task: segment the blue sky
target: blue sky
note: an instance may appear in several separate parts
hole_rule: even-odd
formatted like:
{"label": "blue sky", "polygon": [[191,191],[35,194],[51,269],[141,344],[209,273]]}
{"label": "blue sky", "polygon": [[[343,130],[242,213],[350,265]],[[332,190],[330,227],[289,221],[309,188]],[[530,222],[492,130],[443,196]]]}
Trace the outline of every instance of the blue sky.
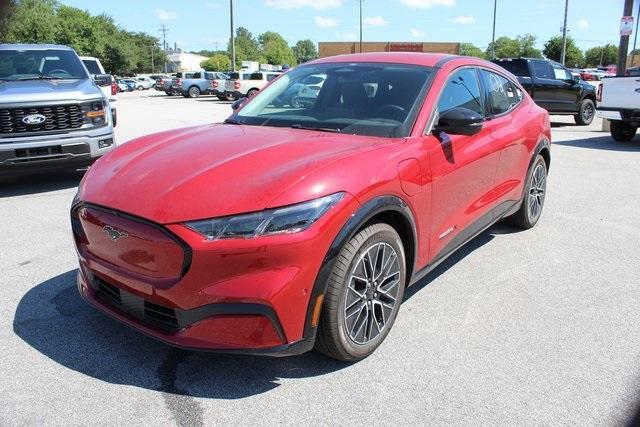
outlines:
{"label": "blue sky", "polygon": [[[491,39],[493,8],[493,0],[363,0],[364,28],[363,35],[364,41],[425,41],[470,42],[485,49]],[[62,3],[86,9],[95,14],[104,12],[113,17],[118,24],[130,31],[143,31],[158,36],[160,25],[168,26],[167,41],[186,50],[225,48],[229,35],[229,0],[113,0],[98,2],[83,0],[62,0]],[[358,0],[234,0],[235,26],[245,26],[255,35],[268,30],[280,32],[291,45],[300,39],[309,38],[316,42],[357,40],[358,34]],[[539,49],[549,37],[559,34],[563,22],[564,0],[498,0],[496,38],[503,35],[511,37],[528,32],[537,36]],[[619,23],[623,8],[623,0],[569,0],[568,26],[571,35],[582,49],[606,43],[618,43]],[[636,3],[633,15],[638,15]]]}

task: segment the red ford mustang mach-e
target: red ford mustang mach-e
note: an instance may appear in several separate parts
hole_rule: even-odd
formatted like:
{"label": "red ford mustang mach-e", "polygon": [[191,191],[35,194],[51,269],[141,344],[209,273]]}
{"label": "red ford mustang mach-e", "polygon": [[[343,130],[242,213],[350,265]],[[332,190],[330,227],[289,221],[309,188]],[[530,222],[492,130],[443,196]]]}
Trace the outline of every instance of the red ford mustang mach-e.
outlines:
{"label": "red ford mustang mach-e", "polygon": [[[507,216],[524,229],[536,225],[543,208],[550,157],[550,127],[547,113],[533,102],[511,74],[493,63],[466,57],[410,53],[373,53],[320,59],[298,67],[280,76],[222,123],[169,131],[134,139],[101,158],[85,175],[71,210],[71,220],[80,263],[77,285],[82,296],[101,310],[140,331],[175,346],[225,352],[284,355],[317,349],[339,360],[359,360],[374,352],[392,328],[406,287],[420,279],[455,250],[495,222]],[[310,81],[319,82],[303,104],[283,105],[281,95],[296,84],[299,91]]]}

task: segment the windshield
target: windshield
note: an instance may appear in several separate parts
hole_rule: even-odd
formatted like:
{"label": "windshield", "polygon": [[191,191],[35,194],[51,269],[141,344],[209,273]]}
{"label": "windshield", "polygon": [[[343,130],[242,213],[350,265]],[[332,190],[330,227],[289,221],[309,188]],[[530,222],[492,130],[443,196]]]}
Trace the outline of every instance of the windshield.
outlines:
{"label": "windshield", "polygon": [[81,79],[88,78],[86,71],[76,54],[72,51],[66,50],[47,49],[45,50],[0,50],[0,80],[9,81],[41,79]]}
{"label": "windshield", "polygon": [[231,122],[251,125],[289,127],[362,135],[389,137],[404,137],[409,135],[433,68],[413,65],[378,63],[333,63],[329,64],[312,64],[298,67],[282,75],[272,84],[256,95],[254,99],[231,118]]}

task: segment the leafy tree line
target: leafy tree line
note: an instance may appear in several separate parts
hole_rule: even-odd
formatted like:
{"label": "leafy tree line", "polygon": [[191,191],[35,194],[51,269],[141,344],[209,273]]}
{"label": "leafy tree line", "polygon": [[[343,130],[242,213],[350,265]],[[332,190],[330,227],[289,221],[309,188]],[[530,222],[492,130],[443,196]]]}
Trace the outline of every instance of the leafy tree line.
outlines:
{"label": "leafy tree line", "polygon": [[67,45],[73,47],[79,55],[94,56],[100,59],[107,72],[115,74],[125,74],[135,72],[152,72],[151,61],[153,56],[156,72],[164,61],[165,55],[160,46],[158,38],[143,32],[129,32],[119,27],[110,16],[104,14],[93,16],[84,10],[60,4],[55,0],[10,0],[5,3],[0,24],[0,42],[13,43],[50,43]]}
{"label": "leafy tree line", "polygon": [[[292,66],[317,58],[318,54],[314,41],[307,39],[298,41],[292,48],[279,33],[268,31],[261,34],[256,37],[244,27],[237,27],[235,36],[236,67],[240,67],[242,61],[253,61],[277,65],[286,64]],[[203,50],[195,53],[210,57],[205,61],[200,65],[207,71],[223,71],[231,69],[231,40],[229,40],[227,51],[215,51]]]}
{"label": "leafy tree line", "polygon": [[[470,43],[460,43],[460,54],[482,58],[491,59],[493,54],[494,46],[496,58],[523,57],[542,58],[543,57],[560,62],[562,46],[562,36],[554,36],[546,42],[542,50],[535,48],[537,37],[530,34],[523,35],[512,38],[503,36],[495,40],[495,44],[491,42],[485,51]],[[604,65],[616,64],[618,51],[617,45],[609,44],[594,47],[582,52],[571,37],[567,37],[565,63],[569,67],[592,67]]]}

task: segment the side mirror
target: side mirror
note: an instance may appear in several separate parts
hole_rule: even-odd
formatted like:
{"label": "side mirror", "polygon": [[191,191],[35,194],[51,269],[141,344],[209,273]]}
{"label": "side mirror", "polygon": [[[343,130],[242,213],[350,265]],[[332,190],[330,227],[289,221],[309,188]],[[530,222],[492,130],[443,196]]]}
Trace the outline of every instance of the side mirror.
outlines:
{"label": "side mirror", "polygon": [[455,107],[441,114],[437,123],[434,128],[434,131],[438,133],[443,132],[455,135],[465,135],[469,136],[477,134],[482,128],[484,119],[479,113],[463,107]]}
{"label": "side mirror", "polygon": [[244,103],[249,99],[246,97],[242,97],[233,102],[231,105],[232,110],[236,111],[237,110],[244,105]]}
{"label": "side mirror", "polygon": [[111,85],[112,80],[112,76],[109,74],[97,74],[92,77],[98,86],[107,86]]}

